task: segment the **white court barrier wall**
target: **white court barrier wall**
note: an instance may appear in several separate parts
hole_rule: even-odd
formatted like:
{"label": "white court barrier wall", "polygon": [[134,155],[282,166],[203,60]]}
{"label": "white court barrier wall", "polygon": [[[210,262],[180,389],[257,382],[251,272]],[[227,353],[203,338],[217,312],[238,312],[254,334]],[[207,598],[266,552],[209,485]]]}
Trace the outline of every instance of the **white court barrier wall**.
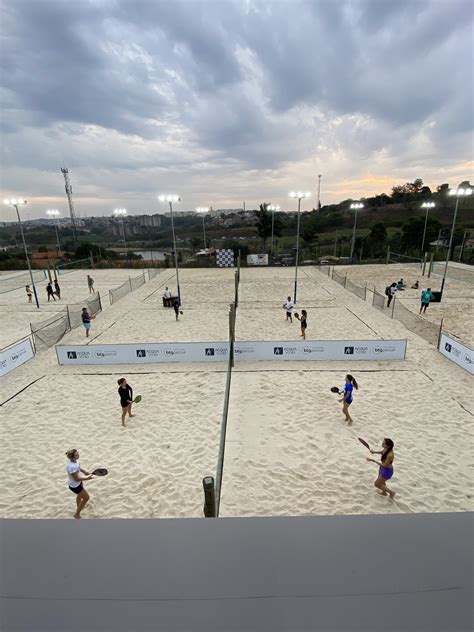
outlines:
{"label": "white court barrier wall", "polygon": [[249,266],[268,265],[268,254],[255,254],[251,255],[247,255],[247,265]]}
{"label": "white court barrier wall", "polygon": [[[149,343],[106,345],[55,345],[59,364],[95,364],[99,365],[116,364],[138,364],[176,362],[215,362],[228,360],[229,346],[228,342],[199,342],[195,343]],[[404,360],[406,352],[406,340],[370,340],[326,341],[261,341],[235,342],[234,351],[236,361],[275,360],[279,361],[292,360],[306,361],[329,360]]]}
{"label": "white court barrier wall", "polygon": [[34,350],[30,338],[27,338],[1,351],[0,352],[0,377],[7,374],[34,357]]}
{"label": "white court barrier wall", "polygon": [[440,338],[439,351],[450,360],[463,368],[471,374],[474,374],[474,351],[457,340],[443,333],[442,333]]}
{"label": "white court barrier wall", "polygon": [[147,343],[107,345],[56,345],[58,363],[62,365],[71,364],[89,364],[98,365],[121,364],[139,364],[181,362],[208,362],[227,361],[229,352],[229,342],[197,342],[195,343]]}
{"label": "white court barrier wall", "polygon": [[290,341],[261,341],[235,342],[234,351],[236,361],[245,360],[251,361],[260,360],[275,360],[279,361],[292,360],[304,361],[333,360],[404,360],[406,353],[406,340],[354,340]]}

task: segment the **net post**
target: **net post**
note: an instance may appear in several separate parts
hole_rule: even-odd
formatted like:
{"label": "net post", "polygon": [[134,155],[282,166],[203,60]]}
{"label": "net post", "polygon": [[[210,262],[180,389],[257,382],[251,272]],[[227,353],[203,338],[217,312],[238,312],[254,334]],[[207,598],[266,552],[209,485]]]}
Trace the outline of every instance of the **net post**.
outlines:
{"label": "net post", "polygon": [[48,256],[47,272],[49,283],[52,283],[52,279],[50,267],[51,265],[49,257]]}
{"label": "net post", "polygon": [[202,479],[202,483],[204,492],[204,506],[203,510],[205,518],[213,518],[217,517],[216,514],[215,486],[215,482],[213,476],[207,476]]}
{"label": "net post", "polygon": [[388,247],[387,250],[386,260],[386,264],[388,264],[390,259],[390,247]]}
{"label": "net post", "polygon": [[430,278],[432,270],[433,270],[433,264],[434,254],[432,251],[431,253],[429,265],[428,271],[427,278]]}
{"label": "net post", "polygon": [[442,318],[440,324],[438,336],[437,345],[437,350],[439,350],[441,340],[443,324],[444,318]]}
{"label": "net post", "polygon": [[99,305],[99,310],[102,311],[102,304],[100,294],[100,292],[97,292],[98,299]]}
{"label": "net post", "polygon": [[132,289],[132,285],[131,278],[129,275],[128,279],[129,279],[130,292],[134,291]]}
{"label": "net post", "polygon": [[145,284],[146,282],[146,276],[145,269],[143,269],[143,278]]}
{"label": "net post", "polygon": [[376,288],[374,284],[373,295],[372,307],[373,306],[375,305],[375,296]]}
{"label": "net post", "polygon": [[347,273],[346,273],[344,281],[344,287],[346,287],[347,283]]}
{"label": "net post", "polygon": [[428,254],[426,251],[424,254],[423,263],[422,272],[422,276],[425,276],[425,272],[427,260]]}
{"label": "net post", "polygon": [[71,331],[72,330],[70,316],[69,307],[70,306],[66,305],[66,310],[68,323],[69,331]]}
{"label": "net post", "polygon": [[37,354],[36,348],[36,344],[35,337],[32,325],[30,322],[31,339],[32,337],[33,347],[35,355]]}
{"label": "net post", "polygon": [[365,284],[365,288],[364,301],[366,301],[367,297],[367,281]]}

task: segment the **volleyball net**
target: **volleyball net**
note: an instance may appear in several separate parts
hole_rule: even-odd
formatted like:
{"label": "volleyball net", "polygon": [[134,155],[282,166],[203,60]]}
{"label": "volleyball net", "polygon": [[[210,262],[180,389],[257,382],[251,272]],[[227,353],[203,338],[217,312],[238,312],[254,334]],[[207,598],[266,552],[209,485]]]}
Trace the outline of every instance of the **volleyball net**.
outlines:
{"label": "volleyball net", "polygon": [[12,274],[12,276],[0,276],[0,294],[24,288],[27,284],[31,286],[31,274],[35,284],[47,280],[47,272],[43,269],[38,270],[32,270],[32,271],[30,276],[30,272],[24,272],[17,274]]}
{"label": "volleyball net", "polygon": [[79,270],[84,269],[92,269],[92,261],[89,257],[84,259],[72,261],[62,264],[56,264],[55,268],[58,274],[58,275],[62,275]]}
{"label": "volleyball net", "polygon": [[419,258],[413,257],[390,251],[387,258],[387,263],[398,264],[422,268],[423,264],[423,258]]}

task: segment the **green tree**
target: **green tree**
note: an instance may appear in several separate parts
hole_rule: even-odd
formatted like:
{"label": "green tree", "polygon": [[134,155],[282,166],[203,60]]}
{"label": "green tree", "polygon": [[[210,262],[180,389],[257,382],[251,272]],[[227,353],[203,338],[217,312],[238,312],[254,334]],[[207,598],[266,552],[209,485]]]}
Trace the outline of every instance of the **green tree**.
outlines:
{"label": "green tree", "polygon": [[262,203],[258,211],[255,211],[256,223],[257,232],[262,241],[263,246],[263,250],[265,250],[266,242],[271,235],[272,231],[272,214],[268,210],[268,203]]}
{"label": "green tree", "polygon": [[370,232],[365,241],[365,249],[369,253],[371,258],[375,258],[384,256],[387,245],[387,233],[385,225],[379,222],[373,225]]}
{"label": "green tree", "polygon": [[[425,222],[425,218],[421,217],[411,217],[408,221],[403,224],[402,229],[401,247],[404,252],[413,251],[419,251],[422,243]],[[433,218],[428,217],[425,241],[425,246],[437,238],[441,225],[439,221]]]}

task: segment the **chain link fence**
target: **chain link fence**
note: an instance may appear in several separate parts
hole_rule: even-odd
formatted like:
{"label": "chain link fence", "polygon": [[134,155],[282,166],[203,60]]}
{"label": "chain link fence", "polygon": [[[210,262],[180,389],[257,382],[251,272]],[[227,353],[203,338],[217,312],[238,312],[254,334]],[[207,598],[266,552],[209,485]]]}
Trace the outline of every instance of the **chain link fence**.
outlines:
{"label": "chain link fence", "polygon": [[109,295],[110,305],[116,302],[132,291],[134,291],[145,284],[146,280],[144,271],[143,273],[134,278],[129,277],[128,280],[118,287],[114,289],[110,290]]}
{"label": "chain link fence", "polygon": [[422,318],[404,306],[402,302],[394,298],[392,317],[400,321],[407,329],[428,341],[428,342],[437,346],[440,333],[440,326]]}
{"label": "chain link fence", "polygon": [[367,285],[361,286],[357,284],[350,280],[346,276],[345,284],[345,288],[361,299],[365,301],[366,299],[366,295]]}
{"label": "chain link fence", "polygon": [[35,323],[30,323],[30,327],[31,331],[37,351],[45,350],[58,343],[66,333],[82,324],[82,308],[86,307],[91,315],[95,315],[101,311],[101,305],[100,294],[97,292],[90,298],[80,303],[69,305],[62,311],[58,313],[46,320]]}
{"label": "chain link fence", "polygon": [[386,302],[387,297],[384,295],[376,291],[375,287],[374,285],[373,293],[373,297],[372,306],[377,308],[381,310],[384,310]]}
{"label": "chain link fence", "polygon": [[136,277],[132,279],[130,279],[131,291],[134,291],[145,284],[145,276],[144,274]]}
{"label": "chain link fence", "polygon": [[159,270],[155,269],[149,269],[148,272],[148,278],[150,282],[158,273],[159,275]]}
{"label": "chain link fence", "polygon": [[333,270],[332,279],[337,282],[343,286],[345,286],[346,278],[346,276],[339,273],[335,271],[334,267]]}

